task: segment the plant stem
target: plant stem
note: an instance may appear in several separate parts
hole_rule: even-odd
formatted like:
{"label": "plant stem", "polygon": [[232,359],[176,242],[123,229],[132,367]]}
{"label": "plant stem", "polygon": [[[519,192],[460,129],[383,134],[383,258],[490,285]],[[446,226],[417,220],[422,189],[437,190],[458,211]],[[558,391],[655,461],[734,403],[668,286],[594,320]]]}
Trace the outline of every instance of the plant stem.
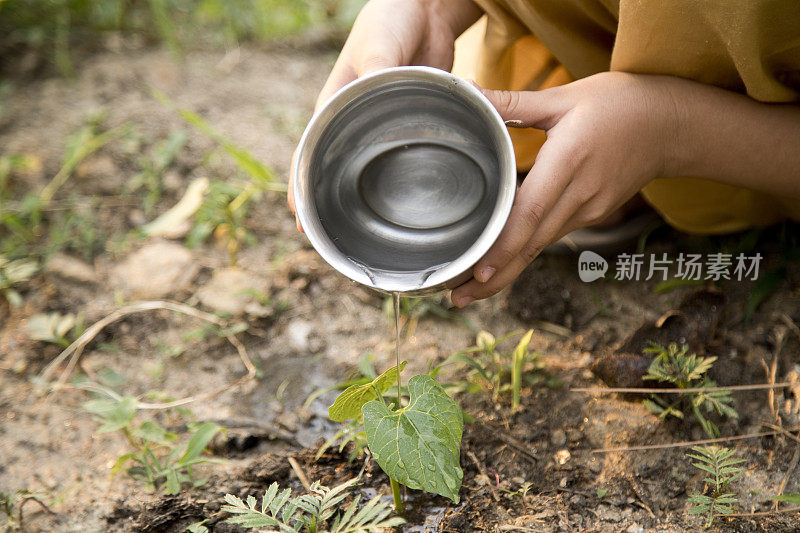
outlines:
{"label": "plant stem", "polygon": [[395,509],[398,514],[402,514],[404,512],[404,508],[401,495],[399,483],[390,477],[390,482],[392,490],[394,501]]}
{"label": "plant stem", "polygon": [[400,337],[400,292],[392,292],[393,301],[395,318],[396,334],[396,357],[397,379],[397,409],[401,409],[401,386],[400,363],[400,355],[399,351]]}

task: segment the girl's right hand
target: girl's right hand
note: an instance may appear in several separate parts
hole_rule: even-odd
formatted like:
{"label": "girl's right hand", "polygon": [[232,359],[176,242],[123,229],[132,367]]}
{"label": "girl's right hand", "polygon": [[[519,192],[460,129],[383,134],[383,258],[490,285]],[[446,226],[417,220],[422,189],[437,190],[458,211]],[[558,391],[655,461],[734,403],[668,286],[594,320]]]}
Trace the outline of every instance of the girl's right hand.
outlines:
{"label": "girl's right hand", "polygon": [[372,0],[367,3],[358,16],[344,47],[317,101],[317,109],[339,89],[350,82],[373,71],[390,67],[414,65],[430,66],[449,71],[453,66],[454,46],[456,38],[479,18],[481,11],[471,0]]}
{"label": "girl's right hand", "polygon": [[[450,71],[453,63],[455,39],[479,18],[482,12],[471,0],[370,0],[359,14],[337,61],[317,100],[316,107],[321,107],[334,93],[347,84],[371,72],[390,67],[416,65],[430,66]],[[292,184],[290,180],[287,200],[291,211],[296,214]],[[300,222],[296,219],[298,229],[302,231]]]}

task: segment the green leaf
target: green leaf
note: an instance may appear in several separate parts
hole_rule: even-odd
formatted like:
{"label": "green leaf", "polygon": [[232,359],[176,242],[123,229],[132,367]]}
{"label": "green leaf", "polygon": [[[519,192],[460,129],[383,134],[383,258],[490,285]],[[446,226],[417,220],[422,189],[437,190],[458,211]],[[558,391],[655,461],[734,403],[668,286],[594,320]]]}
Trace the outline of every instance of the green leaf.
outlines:
{"label": "green leaf", "polygon": [[118,471],[124,470],[124,466],[127,461],[136,457],[135,453],[128,453],[119,457],[112,468],[111,473],[112,478]]}
{"label": "green leaf", "polygon": [[169,445],[173,441],[177,439],[177,435],[168,431],[154,422],[150,421],[146,421],[135,431],[134,435],[140,439],[162,445]]}
{"label": "green leaf", "polygon": [[180,492],[180,482],[178,479],[177,473],[174,469],[166,470],[166,476],[165,493],[169,495],[170,494],[176,494]]}
{"label": "green leaf", "polygon": [[178,461],[178,465],[183,465],[190,463],[202,453],[208,443],[214,436],[218,432],[223,428],[212,422],[206,422],[199,426],[192,435],[188,443],[185,451]]}
{"label": "green leaf", "polygon": [[771,500],[776,501],[780,501],[792,503],[800,505],[800,494],[796,493],[792,493],[788,494],[784,494],[770,498]]}
{"label": "green leaf", "polygon": [[105,433],[119,430],[125,427],[133,420],[138,403],[135,398],[125,397],[118,401],[112,400],[92,400],[84,403],[84,409],[93,414],[97,415],[97,421],[102,422],[102,426],[98,429],[98,433]]}
{"label": "green leaf", "polygon": [[526,357],[533,330],[531,328],[523,337],[515,348],[513,352],[512,381],[512,408],[519,408],[520,399],[521,381],[523,365]]}
{"label": "green leaf", "polygon": [[380,401],[374,400],[365,404],[362,409],[368,444],[374,458],[389,477],[410,488],[423,490],[448,497],[458,504],[463,474],[460,464],[460,446],[463,428],[463,416],[460,408],[446,393],[440,384],[427,375],[419,375],[409,379],[408,386],[410,398],[408,406],[393,412]]}
{"label": "green leaf", "polygon": [[202,521],[193,523],[187,526],[185,531],[192,533],[208,533],[208,528],[203,525],[207,520]]}
{"label": "green leaf", "polygon": [[[398,370],[397,366],[393,366],[370,382],[359,385],[352,385],[343,391],[329,408],[329,418],[334,421],[339,422],[343,422],[349,419],[354,419],[360,417],[362,406],[368,402],[377,399],[376,389],[382,394],[386,392],[398,379]],[[400,365],[399,370],[401,373],[407,362],[403,361]]]}

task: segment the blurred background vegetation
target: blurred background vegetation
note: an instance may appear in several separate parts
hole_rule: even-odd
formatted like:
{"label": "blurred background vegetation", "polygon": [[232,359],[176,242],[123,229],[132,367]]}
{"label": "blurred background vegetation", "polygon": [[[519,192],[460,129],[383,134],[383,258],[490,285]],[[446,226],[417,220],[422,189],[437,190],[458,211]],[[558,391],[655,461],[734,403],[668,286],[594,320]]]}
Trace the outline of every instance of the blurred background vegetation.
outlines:
{"label": "blurred background vegetation", "polygon": [[28,61],[41,66],[54,67],[64,76],[75,75],[75,54],[89,49],[105,36],[134,35],[148,44],[165,43],[178,58],[187,47],[230,47],[242,42],[268,43],[295,36],[312,34],[315,39],[332,41],[341,40],[366,0],[0,0],[0,74],[7,68],[9,59],[28,54]]}

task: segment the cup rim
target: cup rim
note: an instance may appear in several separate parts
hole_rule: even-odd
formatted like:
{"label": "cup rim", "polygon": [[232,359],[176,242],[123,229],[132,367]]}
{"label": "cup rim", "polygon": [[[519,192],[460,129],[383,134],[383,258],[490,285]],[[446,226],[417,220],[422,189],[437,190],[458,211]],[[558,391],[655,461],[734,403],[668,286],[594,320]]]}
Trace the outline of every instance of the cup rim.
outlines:
{"label": "cup rim", "polygon": [[[417,66],[402,66],[379,70],[357,79],[338,90],[313,115],[302,136],[292,160],[292,184],[297,215],[307,238],[321,257],[335,269],[349,278],[363,285],[386,292],[423,292],[438,288],[469,270],[489,249],[496,240],[505,225],[511,210],[516,192],[516,162],[512,142],[505,123],[489,100],[471,83],[446,71],[431,67]],[[476,241],[463,253],[447,265],[433,272],[419,284],[412,287],[404,286],[395,279],[381,278],[374,280],[338,249],[332,241],[316,216],[310,177],[310,160],[320,139],[335,115],[370,89],[400,81],[420,81],[437,85],[485,111],[492,138],[499,141],[501,151],[497,154],[500,171],[500,188],[491,217]]]}

